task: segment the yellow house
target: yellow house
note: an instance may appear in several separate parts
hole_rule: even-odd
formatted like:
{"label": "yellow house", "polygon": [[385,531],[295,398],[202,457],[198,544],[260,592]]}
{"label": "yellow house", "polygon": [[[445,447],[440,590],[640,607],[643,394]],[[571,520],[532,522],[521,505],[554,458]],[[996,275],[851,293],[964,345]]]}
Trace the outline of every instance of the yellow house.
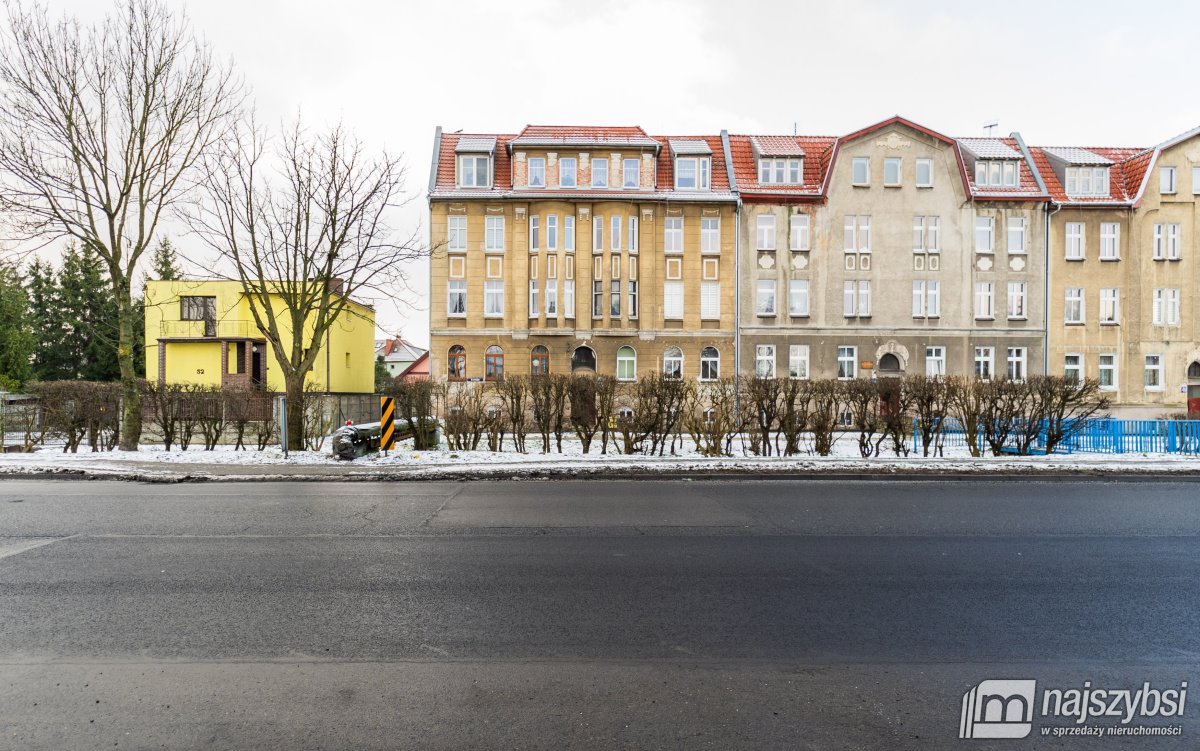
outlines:
{"label": "yellow house", "polygon": [[[239,282],[219,280],[186,280],[166,281],[148,280],[145,289],[146,375],[156,374],[159,382],[258,387],[277,393],[285,390],[282,370],[262,331],[255,324],[248,300]],[[322,340],[314,343],[320,350],[309,380],[318,390],[333,393],[372,393],[374,389],[374,309],[351,300]],[[280,321],[280,329],[285,341],[291,336],[288,321]],[[273,303],[276,310],[283,309],[282,301]]]}

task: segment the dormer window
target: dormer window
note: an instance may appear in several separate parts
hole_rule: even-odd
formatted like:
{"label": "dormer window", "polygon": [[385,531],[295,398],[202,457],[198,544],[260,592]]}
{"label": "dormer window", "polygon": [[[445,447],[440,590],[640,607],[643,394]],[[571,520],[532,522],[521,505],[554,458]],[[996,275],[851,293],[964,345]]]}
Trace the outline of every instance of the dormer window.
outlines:
{"label": "dormer window", "polygon": [[545,169],[546,165],[544,157],[536,157],[528,159],[528,186],[540,188],[545,186]]}
{"label": "dormer window", "polygon": [[758,183],[763,184],[798,185],[803,183],[803,160],[799,158],[779,159],[763,159],[758,160]]}
{"label": "dormer window", "polygon": [[1094,197],[1101,197],[1110,195],[1109,184],[1109,169],[1105,167],[1083,166],[1066,167],[1066,191],[1069,196]]}
{"label": "dormer window", "polygon": [[710,186],[709,176],[710,158],[690,157],[678,157],[675,161],[675,189],[708,190]]}
{"label": "dormer window", "polygon": [[1013,160],[981,160],[976,162],[975,171],[975,182],[977,187],[1017,187],[1019,183],[1018,170],[1018,162]]}
{"label": "dormer window", "polygon": [[458,183],[460,187],[475,188],[487,188],[490,184],[490,158],[485,155],[464,155],[459,157],[458,172]]}

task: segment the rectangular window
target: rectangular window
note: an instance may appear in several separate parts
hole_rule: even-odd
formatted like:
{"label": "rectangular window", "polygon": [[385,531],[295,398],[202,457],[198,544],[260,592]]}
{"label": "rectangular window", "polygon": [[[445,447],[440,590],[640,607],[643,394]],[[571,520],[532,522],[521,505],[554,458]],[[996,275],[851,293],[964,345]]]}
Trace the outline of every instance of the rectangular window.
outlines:
{"label": "rectangular window", "polygon": [[530,318],[537,318],[540,312],[539,299],[539,279],[530,279],[529,284],[529,304],[528,313]]}
{"label": "rectangular window", "polygon": [[1160,288],[1154,290],[1153,297],[1152,322],[1155,325],[1165,325],[1174,326],[1180,324],[1180,290],[1176,288]]}
{"label": "rectangular window", "polygon": [[490,183],[490,158],[486,156],[460,156],[459,161],[459,187],[486,188]]}
{"label": "rectangular window", "polygon": [[638,305],[639,299],[638,288],[639,282],[635,279],[631,279],[628,283],[628,295],[629,299],[628,318],[632,320],[638,318]]}
{"label": "rectangular window", "polygon": [[592,298],[592,315],[593,319],[602,319],[604,311],[604,298],[603,281],[596,279],[593,281]]}
{"label": "rectangular window", "polygon": [[563,285],[563,305],[565,318],[570,319],[575,319],[575,281],[570,278],[564,280]]}
{"label": "rectangular window", "polygon": [[1109,171],[1107,167],[1066,167],[1066,192],[1072,196],[1109,196]]}
{"label": "rectangular window", "polygon": [[946,375],[946,349],[942,346],[926,346],[925,351],[926,377],[942,377]]}
{"label": "rectangular window", "polygon": [[545,166],[546,168],[545,158],[541,157],[537,157],[528,159],[528,183],[529,187],[545,187]]}
{"label": "rectangular window", "polygon": [[902,162],[902,158],[898,157],[888,157],[884,159],[884,176],[883,185],[890,187],[896,187],[901,185]]}
{"label": "rectangular window", "polygon": [[797,185],[803,183],[803,160],[798,158],[790,159],[758,159],[758,183],[763,184],[784,184]]}
{"label": "rectangular window", "polygon": [[622,228],[622,221],[620,216],[615,215],[611,217],[610,225],[610,240],[611,250],[615,251],[619,251],[621,246]]}
{"label": "rectangular window", "polygon": [[1085,256],[1084,224],[1076,222],[1068,222],[1065,226],[1066,239],[1065,250],[1065,256],[1066,260],[1083,260]]}
{"label": "rectangular window", "polygon": [[1099,354],[1099,384],[1101,389],[1108,390],[1116,390],[1118,382],[1117,373],[1117,355],[1112,353]]}
{"label": "rectangular window", "polygon": [[465,251],[467,248],[467,218],[464,216],[452,216],[448,218],[447,229],[447,245],[449,251]]}
{"label": "rectangular window", "polygon": [[867,317],[871,315],[871,290],[869,281],[861,280],[857,281],[844,281],[844,317]]}
{"label": "rectangular window", "polygon": [[1083,377],[1083,355],[1079,354],[1066,354],[1064,357],[1064,379],[1071,383],[1078,383],[1082,381]]}
{"label": "rectangular window", "polygon": [[808,214],[794,214],[790,217],[789,232],[789,246],[792,251],[808,251],[810,248],[810,219]]}
{"label": "rectangular window", "polygon": [[871,216],[861,216],[847,215],[844,220],[844,251],[848,253],[871,253]]}
{"label": "rectangular window", "polygon": [[683,283],[676,281],[664,283],[664,319],[669,320],[681,320],[683,316]]}
{"label": "rectangular window", "polygon": [[1200,195],[1200,166],[1194,166],[1191,173],[1192,177],[1192,189],[1193,195]]}
{"label": "rectangular window", "polygon": [[994,218],[990,217],[975,217],[975,249],[977,253],[994,253]]}
{"label": "rectangular window", "polygon": [[1170,166],[1160,168],[1160,192],[1163,194],[1173,194],[1177,192],[1177,171],[1175,167]]}
{"label": "rectangular window", "polygon": [[716,217],[701,218],[701,253],[720,253],[720,219]]}
{"label": "rectangular window", "polygon": [[788,303],[789,315],[795,317],[804,317],[809,316],[810,312],[809,287],[809,280],[804,280],[793,279],[788,281]]}
{"label": "rectangular window", "polygon": [[180,301],[180,319],[184,321],[216,321],[216,296],[181,296]]}
{"label": "rectangular window", "polygon": [[1120,319],[1120,299],[1119,288],[1102,288],[1100,291],[1100,311],[1099,322],[1102,324],[1118,324]]}
{"label": "rectangular window", "polygon": [[568,215],[564,217],[563,228],[565,250],[569,253],[573,253],[576,247],[575,242],[575,219],[574,215]]}
{"label": "rectangular window", "polygon": [[636,216],[630,216],[627,223],[628,227],[628,249],[631,254],[636,254],[639,249],[638,226],[638,220]]}
{"label": "rectangular window", "polygon": [[916,187],[932,187],[933,183],[933,172],[932,170],[933,160],[928,158],[919,158],[915,160],[916,174]]}
{"label": "rectangular window", "polygon": [[529,216],[529,252],[538,252],[540,249],[540,237],[539,216]]}
{"label": "rectangular window", "polygon": [[755,352],[755,373],[758,378],[774,378],[776,373],[776,368],[775,345],[756,345]]}
{"label": "rectangular window", "polygon": [[504,281],[485,281],[484,315],[489,318],[496,317],[503,317],[504,313]]}
{"label": "rectangular window", "polygon": [[603,251],[604,222],[602,216],[594,216],[592,222],[593,235],[592,244],[592,250],[594,254]]}
{"label": "rectangular window", "polygon": [[448,317],[464,317],[466,314],[466,281],[448,281],[447,313]]}
{"label": "rectangular window", "polygon": [[622,182],[623,188],[638,188],[640,184],[640,174],[639,159],[633,158],[627,158],[623,160],[623,180]]}
{"label": "rectangular window", "polygon": [[1157,354],[1145,355],[1144,385],[1146,390],[1157,391],[1163,390],[1163,363],[1162,356]]}
{"label": "rectangular window", "polygon": [[917,280],[912,283],[912,314],[914,318],[937,318],[940,314],[940,283],[936,281]]}
{"label": "rectangular window", "polygon": [[675,159],[675,189],[709,190],[709,159],[705,157],[680,157]]}
{"label": "rectangular window", "polygon": [[720,320],[720,284],[717,282],[703,282],[700,289],[701,307],[701,316],[702,320]]}
{"label": "rectangular window", "polygon": [[870,171],[870,161],[869,157],[855,157],[852,161],[852,184],[856,186],[864,186],[869,185]]}
{"label": "rectangular window", "polygon": [[552,318],[557,316],[558,310],[558,299],[557,294],[558,290],[557,283],[552,280],[547,282],[545,290],[545,310],[546,316]]}
{"label": "rectangular window", "polygon": [[975,376],[982,380],[990,380],[993,376],[995,368],[995,347],[975,347],[975,356],[974,360]]}
{"label": "rectangular window", "polygon": [[1165,233],[1163,224],[1153,224],[1152,256],[1153,260],[1165,260]]}
{"label": "rectangular window", "polygon": [[979,282],[975,284],[975,318],[979,320],[989,320],[994,318],[994,284],[991,282]]}
{"label": "rectangular window", "polygon": [[608,159],[602,158],[593,158],[591,161],[591,187],[596,188],[608,188],[608,181],[609,163]]}
{"label": "rectangular window", "polygon": [[1026,305],[1027,297],[1027,290],[1026,283],[1022,282],[1009,282],[1007,286],[1007,318],[1010,320],[1025,320],[1027,317]]}
{"label": "rectangular window", "polygon": [[772,317],[776,315],[776,282],[773,280],[758,280],[756,286],[756,315],[760,317]]}
{"label": "rectangular window", "polygon": [[1009,379],[1014,380],[1025,380],[1027,373],[1027,349],[1024,347],[1009,347],[1007,350],[1007,374]]}
{"label": "rectangular window", "polygon": [[1181,225],[1176,223],[1167,224],[1166,256],[1168,260],[1180,260],[1180,247]]}
{"label": "rectangular window", "polygon": [[619,318],[621,314],[621,283],[619,279],[612,279],[610,283],[610,317],[614,319]]}
{"label": "rectangular window", "polygon": [[1117,223],[1102,223],[1100,226],[1100,245],[1099,258],[1103,261],[1107,261],[1118,260],[1120,256],[1120,225]]}
{"label": "rectangular window", "polygon": [[925,234],[925,217],[921,216],[914,216],[913,221],[913,252],[924,252],[926,239]]}
{"label": "rectangular window", "polygon": [[775,250],[775,217],[771,214],[762,214],[757,216],[756,223],[757,250]]}
{"label": "rectangular window", "polygon": [[857,347],[851,346],[839,346],[837,349],[837,377],[841,380],[849,380],[857,377],[857,369],[858,365],[857,354]]}
{"label": "rectangular window", "polygon": [[1022,217],[1013,217],[1009,216],[1007,220],[1007,231],[1008,241],[1007,250],[1009,254],[1026,254],[1026,220]]}
{"label": "rectangular window", "polygon": [[1084,292],[1083,288],[1066,288],[1065,293],[1064,323],[1069,324],[1083,324],[1085,321],[1085,315]]}
{"label": "rectangular window", "polygon": [[577,187],[577,160],[574,158],[562,158],[558,160],[559,178],[559,186],[565,188],[573,188]]}
{"label": "rectangular window", "polygon": [[485,219],[485,251],[503,251],[505,247],[505,216],[487,216]]}
{"label": "rectangular window", "polygon": [[809,345],[790,345],[789,350],[789,378],[803,380],[810,378],[810,350]]}
{"label": "rectangular window", "polygon": [[679,217],[669,217],[664,220],[664,252],[669,253],[683,253],[683,218]]}

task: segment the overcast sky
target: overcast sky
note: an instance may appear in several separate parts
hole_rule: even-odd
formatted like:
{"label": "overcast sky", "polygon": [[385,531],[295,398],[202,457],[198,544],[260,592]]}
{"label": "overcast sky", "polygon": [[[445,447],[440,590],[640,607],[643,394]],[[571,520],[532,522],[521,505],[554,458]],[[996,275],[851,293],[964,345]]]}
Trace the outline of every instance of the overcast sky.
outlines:
{"label": "overcast sky", "polygon": [[[397,219],[405,229],[427,224],[426,189],[435,126],[471,132],[515,132],[527,123],[640,125],[652,134],[736,132],[843,135],[897,113],[954,137],[981,134],[984,122],[998,120],[1000,132],[1020,131],[1029,143],[1038,145],[1149,146],[1200,124],[1200,99],[1195,94],[1200,3],[1024,0],[1006,2],[837,0],[833,2],[750,2],[562,1],[518,2],[367,0],[168,0],[186,13],[219,54],[231,58],[254,93],[260,118],[276,122],[299,111],[314,126],[341,121],[371,144],[406,155],[411,202]],[[410,305],[377,300],[379,328],[427,345],[427,266],[413,270],[414,292],[398,292]],[[98,19],[108,5],[101,0],[46,0],[51,9]]]}

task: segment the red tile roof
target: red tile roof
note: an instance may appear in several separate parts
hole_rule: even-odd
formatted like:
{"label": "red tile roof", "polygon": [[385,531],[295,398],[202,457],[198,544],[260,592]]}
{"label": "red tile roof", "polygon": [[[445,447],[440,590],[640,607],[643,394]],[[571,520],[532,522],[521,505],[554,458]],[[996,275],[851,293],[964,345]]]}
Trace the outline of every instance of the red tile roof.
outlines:
{"label": "red tile roof", "polygon": [[464,189],[464,192],[475,194],[485,194],[511,190],[511,173],[508,153],[505,144],[513,136],[490,134],[466,134],[460,133],[442,134],[440,151],[437,160],[436,191],[456,191],[456,156],[455,147],[460,139],[469,138],[497,138],[497,144],[494,156],[494,183],[491,189]]}
{"label": "red tile roof", "polygon": [[[1019,178],[1017,186],[1003,187],[976,185],[974,171],[964,167],[966,179],[974,196],[981,199],[1018,199],[1027,200],[1031,198],[1045,199],[1046,195],[1039,186],[1031,164],[1024,156],[1018,139],[1013,137],[988,138],[1002,144],[1021,156],[1018,169]],[[960,141],[977,142],[983,139],[959,139]],[[1039,167],[1039,172],[1044,177],[1044,173]]]}
{"label": "red tile roof", "polygon": [[1106,196],[1090,197],[1068,196],[1065,187],[1059,179],[1045,150],[1052,147],[1030,147],[1034,162],[1046,186],[1052,202],[1079,205],[1104,205],[1123,204],[1132,205],[1137,198],[1146,175],[1146,171],[1154,153],[1154,149],[1123,147],[1077,147],[1096,154],[1113,162],[1110,168],[1109,182],[1110,194]]}
{"label": "red tile roof", "polygon": [[674,191],[674,165],[668,141],[704,141],[712,151],[710,182],[712,193],[728,192],[730,188],[724,157],[724,149],[720,135],[716,136],[657,136],[653,137],[662,145],[658,157],[656,189],[663,191]]}
{"label": "red tile roof", "polygon": [[[832,160],[832,154],[837,138],[824,136],[788,136],[732,135],[728,138],[739,193],[785,196],[807,196],[818,197],[822,195],[825,179]],[[753,143],[771,143],[773,148],[790,148],[779,143],[783,140],[790,142],[793,155],[799,148],[804,154],[802,185],[759,184],[758,179],[757,157]]]}

